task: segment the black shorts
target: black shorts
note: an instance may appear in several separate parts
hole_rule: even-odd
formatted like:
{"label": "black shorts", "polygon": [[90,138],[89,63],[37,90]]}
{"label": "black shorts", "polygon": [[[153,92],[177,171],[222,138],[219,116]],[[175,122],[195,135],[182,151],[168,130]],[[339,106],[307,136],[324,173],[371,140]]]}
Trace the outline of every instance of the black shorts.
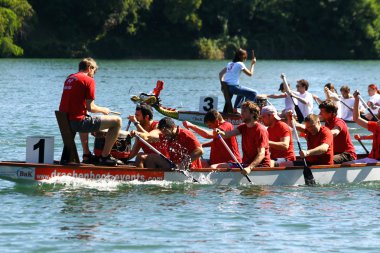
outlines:
{"label": "black shorts", "polygon": [[101,122],[101,118],[99,117],[92,117],[88,115],[81,121],[70,121],[70,125],[73,131],[78,132],[85,132],[83,133],[90,132],[95,132],[99,130],[100,128]]}

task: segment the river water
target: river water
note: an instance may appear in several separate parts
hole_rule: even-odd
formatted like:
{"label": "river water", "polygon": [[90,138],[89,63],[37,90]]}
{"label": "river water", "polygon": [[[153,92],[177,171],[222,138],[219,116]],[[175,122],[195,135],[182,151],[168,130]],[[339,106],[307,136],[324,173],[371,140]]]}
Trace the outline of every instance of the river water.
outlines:
{"label": "river water", "polygon": [[[40,184],[23,184],[0,180],[0,201],[3,211],[0,217],[0,252],[214,252],[305,252],[378,252],[380,245],[380,183],[337,185],[310,188],[296,187],[218,186],[186,183],[174,184],[166,182],[124,183],[109,181],[87,181],[79,179],[64,178]],[[64,81],[67,75],[76,71],[78,60],[52,59],[0,59],[0,160],[25,160],[27,136],[43,135],[55,137],[54,157],[59,160],[62,143],[54,113],[58,107]],[[187,110],[199,110],[199,97],[207,95],[217,96],[220,110],[224,103],[217,77],[219,72],[225,65],[227,61],[163,61],[155,60],[127,61],[99,60],[100,68],[95,78],[97,82],[96,103],[122,113],[125,128],[127,115],[134,112],[134,106],[128,98],[141,92],[150,92],[158,79],[165,81],[165,89],[161,92],[162,105]],[[323,97],[323,84],[333,82],[338,89],[341,85],[349,85],[352,91],[359,88],[364,98],[368,98],[367,87],[370,83],[380,84],[379,61],[258,61],[253,78],[243,77],[241,83],[254,88],[261,93],[275,93],[281,81],[280,74],[285,73],[293,87],[297,79],[307,79],[311,85],[309,91]],[[357,133],[364,134],[369,133],[353,124],[350,128],[352,134]],[[277,108],[283,108],[283,100],[270,100]],[[358,153],[363,153],[363,149],[354,141]],[[155,113],[157,119],[163,117]],[[365,142],[369,149],[371,143]]]}

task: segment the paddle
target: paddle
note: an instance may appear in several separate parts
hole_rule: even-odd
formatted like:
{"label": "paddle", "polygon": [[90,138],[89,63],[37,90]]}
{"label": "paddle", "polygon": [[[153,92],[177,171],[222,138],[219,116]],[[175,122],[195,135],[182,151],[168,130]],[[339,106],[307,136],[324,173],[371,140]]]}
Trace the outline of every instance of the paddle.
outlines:
{"label": "paddle", "polygon": [[[314,177],[312,173],[310,168],[308,166],[305,158],[303,158],[304,166],[303,174],[304,176],[305,184],[309,186],[310,185],[315,185],[316,183],[314,179]],[[299,138],[296,127],[295,126],[293,119],[292,120],[292,127],[293,127],[297,142],[299,150],[300,151],[302,150]]]}
{"label": "paddle", "polygon": [[360,139],[357,139],[358,141],[366,152],[368,155],[369,153],[369,152],[365,146]]}
{"label": "paddle", "polygon": [[198,182],[197,180],[190,175],[187,171],[178,169],[176,165],[169,159],[165,156],[159,151],[150,144],[137,134],[134,136],[140,140],[138,141],[140,141],[147,146],[158,155],[165,160],[170,164],[170,168],[174,171],[178,171],[185,175],[187,177],[191,179],[192,179],[193,182]]}
{"label": "paddle", "polygon": [[[372,112],[368,106],[360,95],[361,94],[358,94],[358,97],[364,106],[370,113],[376,121],[380,121],[379,120],[376,115]],[[358,91],[357,89],[355,92],[359,93]]]}
{"label": "paddle", "polygon": [[[220,134],[218,130],[217,133],[218,138],[221,140],[221,141],[226,149],[234,160],[238,165],[241,171],[243,171],[243,167],[242,165],[237,159],[229,147]],[[245,176],[248,181],[248,182],[252,184],[252,182],[248,176],[249,175],[245,175]]]}
{"label": "paddle", "polygon": [[352,108],[339,98],[337,99],[350,110],[353,111],[353,108]]}
{"label": "paddle", "polygon": [[298,105],[295,103],[294,98],[291,94],[289,85],[286,79],[286,78],[285,74],[281,74],[281,77],[286,87],[283,87],[288,91],[288,95],[292,98],[291,99],[294,105],[295,113],[296,113],[298,122],[301,123],[304,121],[304,117]]}
{"label": "paddle", "polygon": [[121,113],[119,112],[114,111],[110,111],[110,113],[117,115],[121,115]]}
{"label": "paddle", "polygon": [[126,131],[128,131],[130,127],[131,123],[131,120],[129,120],[127,126]]}

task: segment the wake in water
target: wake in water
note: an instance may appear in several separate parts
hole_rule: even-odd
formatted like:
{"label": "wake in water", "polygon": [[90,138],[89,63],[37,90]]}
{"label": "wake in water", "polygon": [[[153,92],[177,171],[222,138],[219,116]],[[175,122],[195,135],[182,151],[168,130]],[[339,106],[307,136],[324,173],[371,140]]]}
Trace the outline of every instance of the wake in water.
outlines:
{"label": "wake in water", "polygon": [[47,184],[56,187],[62,187],[62,185],[64,189],[96,189],[100,191],[117,191],[121,188],[123,188],[126,186],[142,186],[140,185],[156,186],[164,188],[171,188],[172,186],[183,185],[211,185],[212,183],[210,177],[213,172],[206,175],[202,175],[197,179],[199,183],[193,183],[191,178],[188,179],[182,182],[164,181],[166,180],[160,181],[156,180],[146,181],[140,181],[136,180],[130,181],[124,181],[116,180],[111,177],[107,178],[95,179],[88,179],[65,176],[53,177],[49,179],[42,180],[38,183],[42,186]]}

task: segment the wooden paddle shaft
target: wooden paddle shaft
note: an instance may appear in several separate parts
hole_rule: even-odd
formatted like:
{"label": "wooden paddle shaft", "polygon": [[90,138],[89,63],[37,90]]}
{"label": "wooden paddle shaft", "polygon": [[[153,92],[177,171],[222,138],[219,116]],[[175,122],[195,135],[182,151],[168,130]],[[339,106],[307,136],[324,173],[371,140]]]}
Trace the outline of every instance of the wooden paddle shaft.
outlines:
{"label": "wooden paddle shaft", "polygon": [[[240,169],[241,170],[243,171],[244,169],[242,165],[237,159],[235,155],[234,155],[232,151],[222,137],[218,132],[218,137],[221,141],[225,147],[226,149],[234,160],[238,165]],[[246,178],[251,184],[252,182],[248,176],[249,175],[245,175]]]}
{"label": "wooden paddle shaft", "polygon": [[377,117],[371,110],[363,99],[359,94],[358,97],[362,103],[370,113],[373,117],[374,118],[378,121],[380,120],[377,118]]}

